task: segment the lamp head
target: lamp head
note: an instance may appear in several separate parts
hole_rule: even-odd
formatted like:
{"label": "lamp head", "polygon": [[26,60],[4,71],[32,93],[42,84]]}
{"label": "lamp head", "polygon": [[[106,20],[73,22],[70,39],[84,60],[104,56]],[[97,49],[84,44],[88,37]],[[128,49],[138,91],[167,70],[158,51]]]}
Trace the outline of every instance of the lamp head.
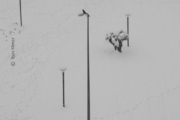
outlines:
{"label": "lamp head", "polygon": [[84,14],[85,13],[82,13],[78,14],[78,16],[83,16]]}
{"label": "lamp head", "polygon": [[86,16],[90,17],[88,13],[87,14],[83,8],[82,11],[83,13],[78,14],[78,16],[88,15]]}
{"label": "lamp head", "polygon": [[67,68],[66,67],[62,67],[59,69],[63,72],[67,70]]}
{"label": "lamp head", "polygon": [[127,13],[126,16],[128,17],[132,14],[129,13]]}

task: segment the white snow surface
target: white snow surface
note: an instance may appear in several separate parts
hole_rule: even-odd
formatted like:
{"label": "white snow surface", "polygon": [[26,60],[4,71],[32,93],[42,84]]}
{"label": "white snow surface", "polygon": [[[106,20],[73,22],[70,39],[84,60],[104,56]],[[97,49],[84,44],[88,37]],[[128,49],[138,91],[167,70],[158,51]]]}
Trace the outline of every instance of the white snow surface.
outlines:
{"label": "white snow surface", "polygon": [[[0,120],[87,120],[87,20],[86,16],[80,17],[78,15],[83,9],[90,15],[89,22],[90,62],[90,80],[91,120],[180,120],[180,101],[180,33],[179,35],[180,27],[180,0],[80,0],[21,0],[22,6],[22,20],[23,26],[20,27],[19,0],[0,0],[0,83]],[[105,38],[106,34],[110,32],[118,31],[122,29],[126,31],[127,22],[126,13],[130,13],[129,22],[129,32],[130,44],[129,48],[126,41],[123,42],[122,53],[115,51],[113,47]],[[65,108],[63,108],[62,99],[62,73],[60,68],[66,67],[65,76]],[[15,59],[11,59],[12,53],[11,49],[12,39],[14,39]],[[10,65],[14,60],[15,66]]]}

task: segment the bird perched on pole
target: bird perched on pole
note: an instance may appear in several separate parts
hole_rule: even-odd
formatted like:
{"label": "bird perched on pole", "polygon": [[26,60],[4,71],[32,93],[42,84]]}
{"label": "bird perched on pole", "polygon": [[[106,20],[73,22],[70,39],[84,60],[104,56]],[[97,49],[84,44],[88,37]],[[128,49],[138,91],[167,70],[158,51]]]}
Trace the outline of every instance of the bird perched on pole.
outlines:
{"label": "bird perched on pole", "polygon": [[84,14],[87,14],[84,9],[82,10]]}
{"label": "bird perched on pole", "polygon": [[84,9],[82,9],[83,13],[84,14],[85,14],[89,17],[91,16],[87,13],[86,13]]}

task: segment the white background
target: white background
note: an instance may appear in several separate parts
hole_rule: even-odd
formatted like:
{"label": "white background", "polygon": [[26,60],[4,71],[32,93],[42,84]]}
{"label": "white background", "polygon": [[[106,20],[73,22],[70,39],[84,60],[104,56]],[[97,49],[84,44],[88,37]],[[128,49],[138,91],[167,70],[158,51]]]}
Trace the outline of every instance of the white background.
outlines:
{"label": "white background", "polygon": [[[91,120],[179,120],[180,100],[180,56],[180,37],[179,33],[180,29],[180,6],[179,0],[21,0],[22,4],[22,20],[23,26],[20,28],[19,0],[0,0],[0,83],[0,120],[87,120],[87,20],[86,16],[80,17],[78,15],[83,9],[90,14],[90,73],[91,103]],[[132,13],[129,19],[130,25],[130,47],[127,47],[127,42],[123,42],[122,53],[115,51],[112,45],[105,41],[105,35],[110,32],[117,32],[121,29],[126,30],[127,22],[126,13]],[[62,72],[58,69],[61,67],[67,67],[65,74],[65,92],[66,108],[62,107]],[[15,38],[15,59],[11,61],[12,52],[11,50],[12,38]],[[11,66],[12,61],[16,62],[15,66]]]}

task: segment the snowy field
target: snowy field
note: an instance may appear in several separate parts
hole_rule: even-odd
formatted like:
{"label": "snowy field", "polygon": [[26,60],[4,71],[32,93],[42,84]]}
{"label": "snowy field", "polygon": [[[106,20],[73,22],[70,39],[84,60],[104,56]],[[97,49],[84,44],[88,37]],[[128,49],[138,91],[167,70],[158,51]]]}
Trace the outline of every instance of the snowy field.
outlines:
{"label": "snowy field", "polygon": [[[77,16],[84,8],[90,15],[90,77],[91,99],[91,120],[180,120],[180,63],[179,65],[180,57],[180,21],[180,4],[179,0],[21,0],[22,4],[22,19],[23,27],[20,26],[19,0],[0,0],[0,98],[0,120],[87,120],[87,18]],[[130,25],[130,44],[129,48],[126,41],[123,42],[122,53],[115,51],[113,47],[105,38],[106,33],[115,32],[121,29],[126,30],[127,22],[125,13],[132,13],[129,19]],[[65,101],[67,107],[63,108],[62,99],[62,72],[58,69],[61,67],[67,67],[65,74]],[[12,55],[12,40],[14,40],[14,49],[15,59],[11,59]],[[15,62],[15,66],[11,66],[11,62]]]}

